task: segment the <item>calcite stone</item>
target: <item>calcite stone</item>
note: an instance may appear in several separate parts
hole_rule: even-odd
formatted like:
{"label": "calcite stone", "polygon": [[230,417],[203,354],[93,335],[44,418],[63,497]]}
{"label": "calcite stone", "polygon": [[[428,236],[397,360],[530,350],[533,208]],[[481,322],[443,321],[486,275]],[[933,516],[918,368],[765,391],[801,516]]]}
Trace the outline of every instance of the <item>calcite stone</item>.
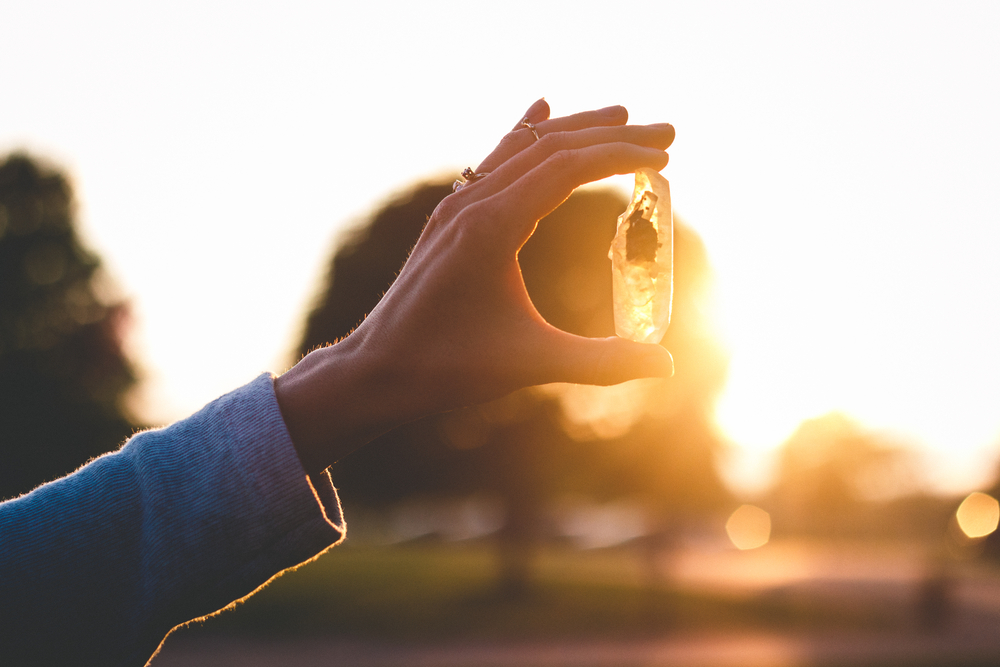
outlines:
{"label": "calcite stone", "polygon": [[631,202],[618,219],[617,233],[608,252],[612,261],[614,316],[617,336],[644,343],[660,343],[670,322],[673,288],[673,226],[669,184],[658,172],[643,168],[635,173],[635,187]]}

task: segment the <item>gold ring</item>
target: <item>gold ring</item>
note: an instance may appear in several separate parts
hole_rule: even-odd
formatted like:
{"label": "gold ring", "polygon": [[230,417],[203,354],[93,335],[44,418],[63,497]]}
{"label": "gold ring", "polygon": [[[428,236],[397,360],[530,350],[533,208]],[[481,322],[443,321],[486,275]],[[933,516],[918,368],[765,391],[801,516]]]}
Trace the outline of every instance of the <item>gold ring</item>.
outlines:
{"label": "gold ring", "polygon": [[539,140],[540,138],[535,125],[528,120],[528,117],[526,117],[521,121],[520,125],[529,129],[534,136],[536,140]]}

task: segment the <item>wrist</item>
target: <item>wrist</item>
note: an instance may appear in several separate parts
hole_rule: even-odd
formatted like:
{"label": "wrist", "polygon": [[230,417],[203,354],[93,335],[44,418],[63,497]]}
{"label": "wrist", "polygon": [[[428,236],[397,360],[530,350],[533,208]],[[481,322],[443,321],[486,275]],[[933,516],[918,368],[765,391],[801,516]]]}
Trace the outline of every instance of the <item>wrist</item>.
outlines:
{"label": "wrist", "polygon": [[313,351],[292,368],[275,380],[275,394],[288,430],[303,466],[309,474],[317,473],[379,435],[412,418],[405,409],[406,397],[400,395],[401,383],[394,368],[386,367],[366,351],[360,337],[352,335],[335,345]]}

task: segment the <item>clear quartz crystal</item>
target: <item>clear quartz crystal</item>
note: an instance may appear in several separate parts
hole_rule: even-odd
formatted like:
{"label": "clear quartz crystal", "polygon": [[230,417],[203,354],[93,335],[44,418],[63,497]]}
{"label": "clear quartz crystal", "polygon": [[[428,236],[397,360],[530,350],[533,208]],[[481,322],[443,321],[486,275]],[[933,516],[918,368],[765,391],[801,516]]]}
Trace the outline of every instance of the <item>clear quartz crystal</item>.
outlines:
{"label": "clear quartz crystal", "polygon": [[608,252],[612,261],[614,316],[617,336],[645,343],[660,343],[670,322],[673,288],[673,226],[669,182],[658,173],[648,168],[635,172],[635,187],[631,203],[618,219],[617,233]]}

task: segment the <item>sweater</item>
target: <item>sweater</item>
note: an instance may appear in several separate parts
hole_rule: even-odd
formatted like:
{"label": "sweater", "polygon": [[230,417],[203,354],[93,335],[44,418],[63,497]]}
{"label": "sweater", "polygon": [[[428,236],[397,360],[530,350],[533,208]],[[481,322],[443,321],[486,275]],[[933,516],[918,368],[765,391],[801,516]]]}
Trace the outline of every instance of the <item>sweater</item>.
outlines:
{"label": "sweater", "polygon": [[245,598],[288,569],[309,561],[343,539],[346,529],[337,495],[327,473],[310,478],[301,466],[275,399],[272,376],[264,374],[245,386],[215,400],[193,416],[162,429],[145,431],[132,437],[118,451],[96,458],[75,472],[0,505],[0,664],[49,664],[144,665],[175,626],[210,615]]}

